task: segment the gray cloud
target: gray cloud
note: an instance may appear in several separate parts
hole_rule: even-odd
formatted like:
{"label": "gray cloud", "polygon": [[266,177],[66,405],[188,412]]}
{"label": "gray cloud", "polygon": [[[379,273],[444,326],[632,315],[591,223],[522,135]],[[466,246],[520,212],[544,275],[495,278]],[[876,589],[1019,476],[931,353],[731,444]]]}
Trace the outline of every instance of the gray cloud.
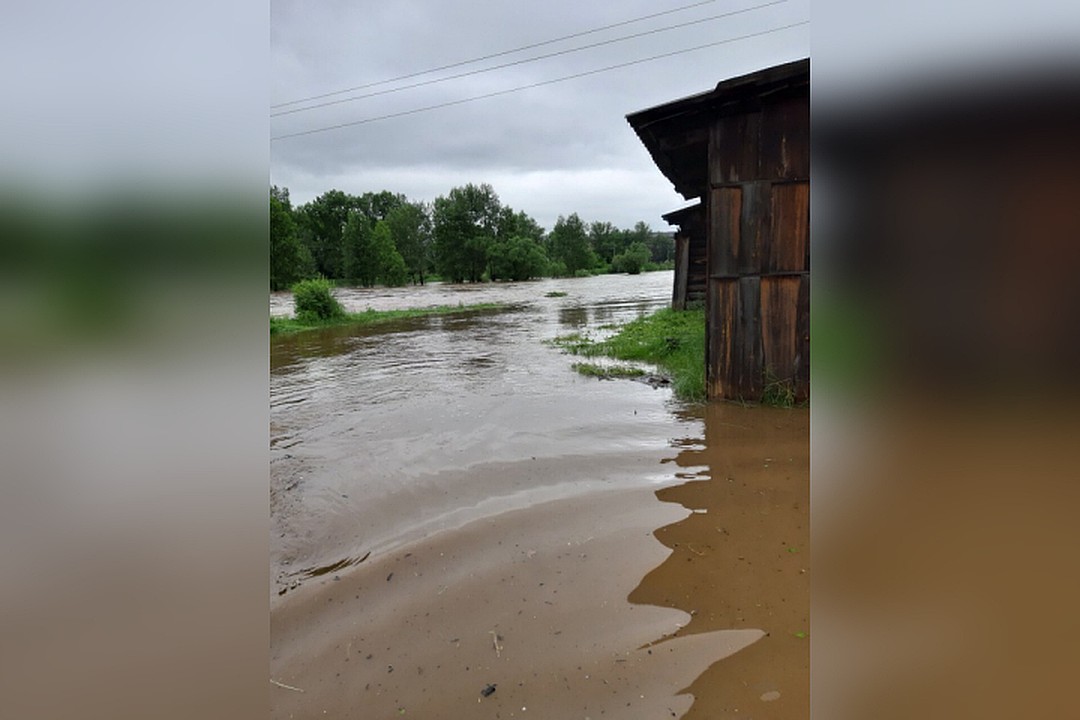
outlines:
{"label": "gray cloud", "polygon": [[[490,182],[506,203],[529,213],[549,229],[558,215],[579,212],[586,220],[607,220],[626,227],[641,219],[657,227],[664,225],[659,215],[684,203],[660,174],[624,119],[626,113],[710,89],[721,79],[809,55],[808,25],[616,70],[421,113],[276,141],[271,146],[271,181],[289,187],[295,201],[304,202],[332,187],[355,193],[386,189],[427,201],[465,182]],[[272,103],[278,103],[402,75],[690,4],[691,0],[656,2],[629,0],[616,4],[573,3],[561,0],[538,4],[485,0],[464,3],[418,0],[390,3],[276,1],[271,8]],[[386,115],[500,91],[802,21],[809,17],[808,0],[794,1],[721,20],[405,91],[271,119],[271,134],[275,136]],[[614,38],[761,4],[759,0],[718,0],[694,9],[404,82],[411,83]],[[361,94],[393,87],[386,85],[356,91]]]}

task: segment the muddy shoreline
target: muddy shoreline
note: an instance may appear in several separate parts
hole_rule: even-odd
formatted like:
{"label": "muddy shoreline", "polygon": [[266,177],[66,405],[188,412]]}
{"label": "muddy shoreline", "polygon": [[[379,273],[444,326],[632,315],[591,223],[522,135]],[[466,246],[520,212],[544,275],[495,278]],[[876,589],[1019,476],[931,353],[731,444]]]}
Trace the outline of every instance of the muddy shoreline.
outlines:
{"label": "muddy shoreline", "polygon": [[[511,511],[444,532],[312,580],[312,584],[278,600],[271,615],[271,678],[301,691],[271,686],[272,717],[453,717],[657,717],[808,717],[809,659],[808,412],[720,405],[703,410],[704,438],[687,439],[666,465],[680,481],[658,489],[608,490]],[[486,698],[480,693],[491,684],[497,688]]]}

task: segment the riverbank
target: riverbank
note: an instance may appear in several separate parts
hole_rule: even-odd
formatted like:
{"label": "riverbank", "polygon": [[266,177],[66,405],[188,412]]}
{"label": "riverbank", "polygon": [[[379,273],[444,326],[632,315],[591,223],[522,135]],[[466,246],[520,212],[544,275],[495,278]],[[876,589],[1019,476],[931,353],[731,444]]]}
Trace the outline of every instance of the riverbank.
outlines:
{"label": "riverbank", "polygon": [[275,335],[301,332],[332,327],[359,326],[375,325],[400,320],[437,315],[506,310],[508,305],[497,303],[479,303],[470,305],[447,305],[424,308],[380,311],[369,309],[363,312],[347,313],[344,316],[321,320],[301,320],[294,317],[270,317],[270,334]]}
{"label": "riverbank", "polygon": [[[675,394],[679,399],[690,402],[705,401],[705,316],[703,310],[676,311],[669,309],[662,309],[650,315],[639,318],[616,328],[616,334],[600,340],[578,333],[557,337],[551,343],[573,354],[589,357],[608,357],[620,360],[645,362],[655,364],[669,376]],[[591,363],[577,363],[572,367],[582,374],[605,378],[605,368]],[[629,376],[625,366],[613,366],[611,375]]]}

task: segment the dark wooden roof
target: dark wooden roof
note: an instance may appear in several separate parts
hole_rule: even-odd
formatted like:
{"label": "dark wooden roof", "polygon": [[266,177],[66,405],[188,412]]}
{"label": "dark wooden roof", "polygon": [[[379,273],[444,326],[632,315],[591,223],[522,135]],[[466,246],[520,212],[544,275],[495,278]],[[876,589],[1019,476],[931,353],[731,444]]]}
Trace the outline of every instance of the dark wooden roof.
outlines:
{"label": "dark wooden roof", "polygon": [[752,108],[768,95],[809,85],[809,59],[807,58],[722,81],[713,90],[629,114],[625,117],[652,156],[657,166],[686,200],[701,196],[707,184],[707,152],[709,128],[713,119],[720,115],[736,114]]}
{"label": "dark wooden roof", "polygon": [[703,206],[700,202],[672,211],[661,216],[669,225],[683,225],[694,216],[703,212]]}

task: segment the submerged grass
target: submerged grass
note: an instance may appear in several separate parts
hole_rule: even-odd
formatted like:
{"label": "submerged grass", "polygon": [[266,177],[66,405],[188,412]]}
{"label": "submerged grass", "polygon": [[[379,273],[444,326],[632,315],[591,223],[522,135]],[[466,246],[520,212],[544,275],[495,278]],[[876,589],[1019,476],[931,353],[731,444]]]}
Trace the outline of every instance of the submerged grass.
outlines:
{"label": "submerged grass", "polygon": [[569,293],[562,291],[548,291],[544,296],[548,298],[555,298],[566,297]]}
{"label": "submerged grass", "polygon": [[294,318],[270,317],[270,334],[275,335],[300,332],[331,327],[371,325],[405,319],[438,315],[507,309],[507,305],[495,303],[483,303],[468,305],[449,305],[400,310],[378,311],[370,309],[357,313],[347,313],[340,317],[321,320],[309,317]]}
{"label": "submerged grass", "polygon": [[621,326],[617,333],[606,339],[597,341],[579,334],[558,337],[549,342],[573,354],[589,357],[604,356],[622,360],[650,362],[656,365],[669,376],[676,396],[686,401],[703,401],[705,397],[705,314],[701,309],[679,311],[664,309]]}
{"label": "submerged grass", "polygon": [[573,354],[587,354],[583,351],[594,345],[596,341],[586,334],[576,333],[557,336],[551,339],[543,341],[546,344],[555,346]]}
{"label": "submerged grass", "polygon": [[580,374],[601,379],[622,378],[631,378],[644,376],[645,372],[643,369],[627,365],[602,365],[591,363],[574,363],[571,367]]}

